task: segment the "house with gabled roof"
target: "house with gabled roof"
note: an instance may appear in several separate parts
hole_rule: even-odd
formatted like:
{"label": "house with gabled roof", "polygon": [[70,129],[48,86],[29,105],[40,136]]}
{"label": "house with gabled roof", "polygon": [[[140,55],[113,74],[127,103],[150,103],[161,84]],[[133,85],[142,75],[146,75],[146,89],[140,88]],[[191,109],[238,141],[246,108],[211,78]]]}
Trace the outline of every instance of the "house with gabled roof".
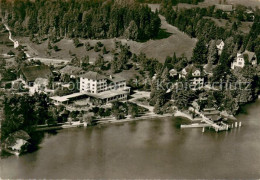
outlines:
{"label": "house with gabled roof", "polygon": [[53,75],[51,70],[49,66],[45,65],[40,65],[36,66],[29,66],[21,68],[20,74],[20,78],[24,80],[28,86],[33,86],[36,79],[40,78],[49,80],[49,78]]}
{"label": "house with gabled roof", "polygon": [[248,63],[249,63],[254,66],[257,65],[257,60],[256,56],[254,52],[251,52],[246,50],[244,53],[237,53],[237,57],[235,59],[231,64],[231,69],[234,69],[238,67],[239,68],[243,68],[245,66],[246,62],[246,58],[247,56]]}
{"label": "house with gabled roof", "polygon": [[179,79],[183,78],[185,79],[190,78],[189,80],[191,84],[189,85],[192,86],[192,89],[196,90],[197,89],[201,89],[204,85],[204,78],[203,71],[202,71],[198,68],[192,65],[189,65],[182,69],[182,70],[179,74]]}
{"label": "house with gabled roof", "polygon": [[67,75],[71,76],[70,77],[70,78],[74,78],[78,76],[79,75],[83,74],[85,71],[80,67],[73,66],[69,65],[66,65],[65,67],[59,70],[59,71],[62,76]]}
{"label": "house with gabled roof", "polygon": [[255,53],[253,52],[249,52],[251,51],[246,50],[243,54],[245,58],[247,55],[248,61],[248,62],[254,66],[255,65],[257,65],[257,58]]}
{"label": "house with gabled roof", "polygon": [[218,55],[221,55],[224,48],[225,44],[223,40],[217,40],[216,42],[216,46],[218,50]]}

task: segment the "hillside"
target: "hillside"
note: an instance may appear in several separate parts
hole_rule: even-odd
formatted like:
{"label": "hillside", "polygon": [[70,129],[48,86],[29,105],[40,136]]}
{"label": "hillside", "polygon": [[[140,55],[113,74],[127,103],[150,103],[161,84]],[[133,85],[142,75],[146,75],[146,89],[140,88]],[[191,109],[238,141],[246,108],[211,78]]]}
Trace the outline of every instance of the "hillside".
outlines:
{"label": "hillside", "polygon": [[[95,40],[87,39],[80,39],[81,43],[89,42],[93,47],[99,41],[103,43],[106,48],[111,53],[104,55],[105,60],[111,61],[112,57],[111,50],[115,48],[115,42],[120,41],[124,44],[128,44],[132,52],[138,54],[141,52],[145,53],[148,57],[153,58],[157,58],[161,62],[163,62],[167,56],[172,56],[175,51],[177,56],[181,56],[183,54],[189,58],[192,56],[192,51],[196,43],[196,39],[190,37],[184,33],[180,31],[175,27],[171,25],[166,22],[164,16],[159,16],[162,23],[161,30],[164,35],[158,39],[153,40],[149,40],[145,42],[139,42],[131,40],[127,40],[123,38],[116,38]],[[28,37],[16,37],[20,42],[28,47],[29,53],[33,56],[52,58],[71,59],[71,54],[75,54],[78,57],[90,56],[90,62],[94,62],[100,53],[101,54],[103,52],[95,52],[94,50],[86,51],[84,46],[77,47],[76,49],[73,43],[73,40],[68,39],[64,39],[54,44],[59,47],[60,50],[56,52],[51,50],[51,55],[48,54],[47,51],[48,42],[46,41],[40,44],[32,43]]]}

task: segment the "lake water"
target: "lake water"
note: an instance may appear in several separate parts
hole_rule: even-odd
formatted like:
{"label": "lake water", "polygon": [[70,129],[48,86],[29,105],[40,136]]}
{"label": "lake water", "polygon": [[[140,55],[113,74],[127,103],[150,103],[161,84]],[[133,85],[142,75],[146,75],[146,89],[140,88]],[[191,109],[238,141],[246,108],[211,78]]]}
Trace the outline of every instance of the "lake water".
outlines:
{"label": "lake water", "polygon": [[46,133],[43,141],[40,145],[40,149],[32,153],[18,157],[12,156],[1,159],[1,166],[0,177],[5,178],[116,178],[222,178],[241,178],[245,179],[254,178],[260,178],[260,102],[259,99],[256,103],[246,106],[247,113],[243,113],[237,117],[243,123],[241,128],[235,129],[228,132],[217,133],[207,130],[204,134],[200,129],[187,129],[183,130],[176,128],[176,119],[172,118],[168,118],[163,120],[148,120],[118,124],[108,125],[84,129],[80,128],[61,130],[56,135]]}

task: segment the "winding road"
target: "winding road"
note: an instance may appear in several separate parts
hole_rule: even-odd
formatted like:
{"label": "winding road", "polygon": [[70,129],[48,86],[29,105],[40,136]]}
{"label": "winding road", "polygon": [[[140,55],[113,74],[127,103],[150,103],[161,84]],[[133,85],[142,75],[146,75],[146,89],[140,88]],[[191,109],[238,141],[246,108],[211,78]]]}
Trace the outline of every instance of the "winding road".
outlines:
{"label": "winding road", "polygon": [[[24,51],[24,52],[26,55],[26,56],[29,61],[32,60],[38,60],[44,63],[50,64],[55,63],[65,63],[65,64],[70,62],[70,60],[58,59],[47,58],[37,57],[31,57],[28,52]],[[13,42],[14,44],[16,41],[16,40],[12,38],[12,34],[11,29],[7,26],[9,25],[5,24],[4,25],[6,29],[9,33],[9,37],[8,35],[9,40]]]}

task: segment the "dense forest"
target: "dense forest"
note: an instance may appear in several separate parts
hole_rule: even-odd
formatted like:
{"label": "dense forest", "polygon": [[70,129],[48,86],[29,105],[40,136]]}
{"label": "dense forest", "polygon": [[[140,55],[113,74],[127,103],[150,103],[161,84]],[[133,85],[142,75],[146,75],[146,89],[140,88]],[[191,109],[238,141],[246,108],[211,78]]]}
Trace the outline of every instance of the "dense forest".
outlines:
{"label": "dense forest", "polygon": [[[246,13],[246,8],[240,7],[230,14],[220,10],[215,10],[215,7],[213,6],[206,8],[181,9],[177,10],[173,10],[171,3],[162,3],[161,6],[160,13],[164,15],[169,23],[177,27],[181,30],[193,37],[197,38],[206,44],[209,44],[210,41],[220,39],[232,41],[230,46],[234,47],[235,51],[242,51],[247,50],[255,52],[259,60],[260,58],[260,40],[259,36],[260,32],[260,11],[256,10],[254,13],[254,19]],[[231,28],[228,28],[217,26],[213,20],[205,17],[211,17],[217,19],[225,19],[233,23]],[[252,26],[249,33],[245,33],[238,31],[238,27],[240,26],[243,21],[249,21],[254,22]],[[232,38],[232,40],[229,39]]]}
{"label": "dense forest", "polygon": [[115,1],[109,0],[92,0],[88,1],[84,0],[79,0],[57,1],[51,0],[47,1],[43,0],[37,0],[33,2],[28,0],[20,0],[10,1],[2,0],[1,5],[2,15],[16,34],[32,36],[37,35],[40,37],[44,37],[48,35],[50,39],[54,41],[60,37],[66,37],[71,38],[75,37],[88,38],[103,38],[124,36],[129,39],[142,40],[153,38],[157,36],[161,23],[157,13],[152,12],[148,6],[132,1],[119,0]]}

